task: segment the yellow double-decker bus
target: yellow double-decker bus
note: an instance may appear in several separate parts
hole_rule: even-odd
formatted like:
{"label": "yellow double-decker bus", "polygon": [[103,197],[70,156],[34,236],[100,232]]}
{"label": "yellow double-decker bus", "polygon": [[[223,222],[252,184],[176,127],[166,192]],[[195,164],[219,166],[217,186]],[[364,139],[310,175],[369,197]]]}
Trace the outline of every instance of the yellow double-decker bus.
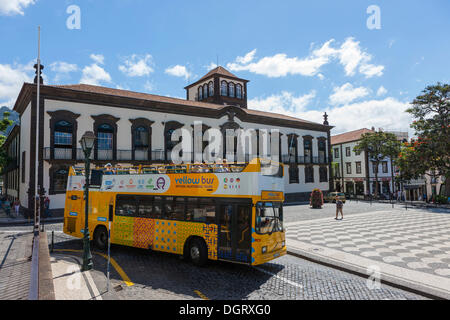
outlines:
{"label": "yellow double-decker bus", "polygon": [[[107,244],[108,226],[111,221],[111,243],[183,255],[197,265],[202,265],[208,260],[222,260],[253,265],[261,264],[286,254],[285,233],[283,226],[282,204],[284,199],[283,164],[266,164],[257,157],[248,163],[199,165],[193,164],[171,165],[156,165],[113,168],[109,170],[94,170],[89,191],[89,227],[91,239],[98,248],[105,248]],[[82,239],[85,221],[83,193],[85,180],[83,168],[72,167],[69,172],[64,219],[64,233]]]}

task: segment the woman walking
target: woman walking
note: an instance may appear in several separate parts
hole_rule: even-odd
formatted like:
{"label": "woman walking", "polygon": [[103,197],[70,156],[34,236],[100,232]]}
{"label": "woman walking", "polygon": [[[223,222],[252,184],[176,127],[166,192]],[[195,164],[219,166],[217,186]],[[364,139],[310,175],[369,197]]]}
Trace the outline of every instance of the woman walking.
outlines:
{"label": "woman walking", "polygon": [[15,215],[16,218],[19,217],[20,209],[20,202],[18,198],[16,198],[16,199],[13,205],[14,205]]}
{"label": "woman walking", "polygon": [[339,211],[341,215],[341,220],[343,220],[343,204],[342,199],[341,201],[337,195],[336,198],[336,218],[334,219],[338,220],[338,215]]}

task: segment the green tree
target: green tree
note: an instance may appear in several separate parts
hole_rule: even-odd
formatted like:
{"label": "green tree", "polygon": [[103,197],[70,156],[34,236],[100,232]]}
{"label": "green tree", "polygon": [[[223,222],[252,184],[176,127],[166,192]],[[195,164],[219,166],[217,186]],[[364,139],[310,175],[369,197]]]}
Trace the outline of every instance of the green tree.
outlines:
{"label": "green tree", "polygon": [[[405,161],[403,163],[405,171],[415,176],[426,174],[433,176],[444,176],[446,183],[446,194],[450,196],[450,154],[450,84],[442,84],[438,82],[436,85],[428,86],[423,90],[421,95],[417,96],[406,111],[412,115],[414,120],[410,127],[415,130],[415,134],[418,138],[409,147],[403,155]],[[413,162],[418,160],[418,164]]]}
{"label": "green tree", "polygon": [[388,157],[390,158],[399,153],[400,143],[397,138],[394,134],[381,131],[366,133],[361,136],[361,139],[354,148],[354,152],[367,152],[368,157],[375,167],[375,180],[376,184],[375,193],[375,197],[379,196],[378,195],[378,188],[379,184],[378,179],[378,170],[380,162],[384,160]]}
{"label": "green tree", "polygon": [[5,112],[4,111],[2,120],[0,122],[0,172],[3,172],[3,168],[6,166],[8,161],[7,152],[3,146],[4,142],[5,142],[6,138],[2,133],[6,131],[6,129],[14,122],[8,119],[8,118],[10,114],[9,112]]}

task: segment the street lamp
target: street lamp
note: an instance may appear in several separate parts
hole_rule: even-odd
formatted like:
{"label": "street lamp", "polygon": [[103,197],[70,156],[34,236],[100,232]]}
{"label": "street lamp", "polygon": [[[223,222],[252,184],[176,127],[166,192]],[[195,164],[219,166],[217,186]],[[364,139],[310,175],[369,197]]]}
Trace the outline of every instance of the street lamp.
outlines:
{"label": "street lamp", "polygon": [[81,271],[91,270],[93,267],[92,257],[90,249],[90,238],[88,226],[88,219],[89,197],[89,191],[90,169],[90,157],[96,138],[93,132],[87,131],[82,137],[80,141],[81,146],[85,156],[85,188],[84,192],[85,202],[85,224],[83,242],[83,262]]}

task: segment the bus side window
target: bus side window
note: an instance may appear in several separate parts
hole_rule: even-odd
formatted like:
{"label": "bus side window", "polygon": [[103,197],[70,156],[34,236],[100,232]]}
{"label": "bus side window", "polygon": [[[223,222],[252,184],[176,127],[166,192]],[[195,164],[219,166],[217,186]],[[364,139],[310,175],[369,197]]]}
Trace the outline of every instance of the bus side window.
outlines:
{"label": "bus side window", "polygon": [[152,213],[153,215],[153,196],[139,196],[138,215],[139,217],[146,218],[153,218]]}
{"label": "bus side window", "polygon": [[184,213],[185,201],[183,197],[166,197],[164,203],[164,219],[173,220],[184,220]]}
{"label": "bus side window", "polygon": [[163,204],[162,197],[158,196],[155,196],[153,200],[153,204],[152,217],[154,219],[161,219],[162,217],[162,208]]}
{"label": "bus side window", "polygon": [[132,217],[136,216],[137,212],[137,202],[135,196],[125,195],[118,195],[116,201],[116,215],[121,216]]}

